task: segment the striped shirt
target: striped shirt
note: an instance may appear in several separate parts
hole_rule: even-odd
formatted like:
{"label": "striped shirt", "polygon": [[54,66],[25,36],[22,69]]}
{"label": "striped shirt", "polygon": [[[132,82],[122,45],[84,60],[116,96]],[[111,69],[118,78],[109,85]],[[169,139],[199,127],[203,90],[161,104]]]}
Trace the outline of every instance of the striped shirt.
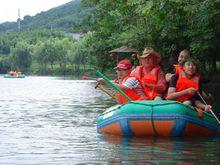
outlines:
{"label": "striped shirt", "polygon": [[145,92],[144,94],[143,89],[138,80],[134,77],[129,77],[122,85],[126,87],[126,88],[133,89],[134,89],[136,93],[140,96],[145,96]]}

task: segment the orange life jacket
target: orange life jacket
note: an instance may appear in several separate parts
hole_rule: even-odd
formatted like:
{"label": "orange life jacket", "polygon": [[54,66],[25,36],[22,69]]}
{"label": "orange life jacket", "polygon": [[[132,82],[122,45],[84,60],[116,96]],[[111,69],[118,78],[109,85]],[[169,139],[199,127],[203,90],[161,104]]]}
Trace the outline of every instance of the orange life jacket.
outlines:
{"label": "orange life jacket", "polygon": [[148,99],[149,100],[153,100],[158,94],[158,92],[156,90],[148,88],[145,84],[146,83],[155,85],[156,83],[157,85],[158,77],[159,70],[161,70],[160,66],[156,66],[152,68],[150,72],[149,72],[145,75],[143,77],[143,66],[138,66],[132,73],[131,75],[137,78],[141,83],[143,87],[145,92]]}
{"label": "orange life jacket", "polygon": [[[191,87],[195,88],[198,92],[199,88],[200,76],[197,72],[193,77],[189,78],[187,78],[186,74],[181,68],[179,75],[177,76],[179,76],[177,81],[176,90],[177,92],[182,91]],[[180,102],[183,102],[187,100],[193,96],[189,94],[187,94],[182,96],[177,99],[176,100]]]}
{"label": "orange life jacket", "polygon": [[179,75],[180,71],[181,73],[182,68],[179,64],[175,64],[173,65],[175,69],[175,74],[178,75]]}
{"label": "orange life jacket", "polygon": [[[137,92],[133,89],[124,89],[123,92],[130,97],[133,101],[136,100],[146,100],[146,97],[142,96],[139,96]],[[120,104],[127,103],[128,101],[125,97],[118,92],[117,93],[118,103]],[[119,84],[123,84],[128,78],[132,77],[134,77],[129,75],[125,77]],[[143,92],[144,94],[144,91]]]}

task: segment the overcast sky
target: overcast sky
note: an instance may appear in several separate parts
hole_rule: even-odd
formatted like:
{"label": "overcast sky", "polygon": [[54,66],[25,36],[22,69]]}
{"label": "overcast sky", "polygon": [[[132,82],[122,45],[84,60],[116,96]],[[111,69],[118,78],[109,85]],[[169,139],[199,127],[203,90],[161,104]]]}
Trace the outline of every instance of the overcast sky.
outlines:
{"label": "overcast sky", "polygon": [[24,16],[27,15],[33,16],[42,11],[46,11],[54,7],[56,7],[71,1],[72,0],[0,0],[0,23],[6,22],[9,21],[17,21],[18,15],[18,9],[20,9],[20,17],[22,20]]}

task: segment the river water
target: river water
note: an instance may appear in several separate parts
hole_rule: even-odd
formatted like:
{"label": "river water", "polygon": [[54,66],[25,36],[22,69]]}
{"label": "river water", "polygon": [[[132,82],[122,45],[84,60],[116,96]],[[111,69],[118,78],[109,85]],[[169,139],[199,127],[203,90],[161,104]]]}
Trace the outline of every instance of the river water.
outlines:
{"label": "river water", "polygon": [[95,82],[93,81],[73,80],[60,77],[27,77],[23,79],[9,79],[0,77],[0,84],[1,88],[0,95],[0,164],[69,164],[170,164],[220,164],[220,138],[214,138],[207,139],[203,138],[190,139],[174,138],[154,138],[150,137],[142,138],[131,138],[112,136],[107,136],[96,133],[96,119],[98,115],[104,111],[104,109],[115,104],[112,100],[99,90],[94,90]]}

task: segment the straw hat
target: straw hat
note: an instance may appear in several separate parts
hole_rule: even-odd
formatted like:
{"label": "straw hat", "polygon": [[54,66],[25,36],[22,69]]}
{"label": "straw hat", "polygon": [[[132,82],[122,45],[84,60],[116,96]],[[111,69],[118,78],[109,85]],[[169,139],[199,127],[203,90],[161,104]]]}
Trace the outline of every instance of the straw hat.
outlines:
{"label": "straw hat", "polygon": [[149,56],[154,56],[156,61],[155,62],[156,65],[160,63],[162,58],[160,54],[157,52],[153,50],[155,49],[149,48],[145,48],[143,52],[143,54],[138,58],[145,58]]}

